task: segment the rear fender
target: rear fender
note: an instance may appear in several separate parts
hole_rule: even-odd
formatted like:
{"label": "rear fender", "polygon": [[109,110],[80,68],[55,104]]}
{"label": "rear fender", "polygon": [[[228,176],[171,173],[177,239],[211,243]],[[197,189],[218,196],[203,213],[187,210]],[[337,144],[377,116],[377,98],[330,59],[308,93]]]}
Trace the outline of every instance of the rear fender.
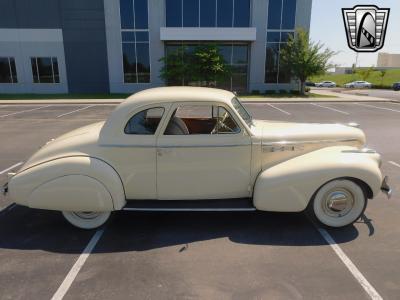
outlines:
{"label": "rear fender", "polygon": [[16,203],[34,208],[56,210],[79,211],[103,211],[120,210],[126,203],[124,189],[120,178],[116,171],[109,165],[102,160],[90,157],[77,156],[56,159],[31,167],[12,177],[8,185],[9,195],[12,201]]}
{"label": "rear fender", "polygon": [[307,206],[314,193],[324,184],[334,179],[346,177],[362,181],[370,188],[374,196],[379,193],[382,180],[382,175],[379,168],[380,156],[375,153],[360,153],[342,152],[350,147],[328,147],[299,156],[274,166],[261,172],[256,181],[254,189],[253,199],[255,207],[260,210],[271,211],[296,212],[304,210]]}

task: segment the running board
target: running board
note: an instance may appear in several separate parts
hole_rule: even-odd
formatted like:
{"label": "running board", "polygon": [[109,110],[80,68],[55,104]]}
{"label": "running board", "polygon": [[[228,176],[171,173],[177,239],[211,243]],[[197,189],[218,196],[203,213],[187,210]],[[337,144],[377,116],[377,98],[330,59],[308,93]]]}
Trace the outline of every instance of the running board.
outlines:
{"label": "running board", "polygon": [[192,211],[207,212],[226,212],[255,211],[256,209],[253,205],[251,198],[239,198],[241,199],[196,200],[128,200],[126,206],[121,210],[130,211],[159,211],[182,212]]}

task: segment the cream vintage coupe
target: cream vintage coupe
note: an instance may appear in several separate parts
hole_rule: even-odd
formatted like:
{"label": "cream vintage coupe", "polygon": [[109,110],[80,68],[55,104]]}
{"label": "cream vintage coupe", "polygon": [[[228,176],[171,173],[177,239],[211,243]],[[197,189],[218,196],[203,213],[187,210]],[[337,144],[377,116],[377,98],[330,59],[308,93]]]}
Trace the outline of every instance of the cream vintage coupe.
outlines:
{"label": "cream vintage coupe", "polygon": [[361,130],[350,125],[334,124],[309,124],[254,120],[233,93],[216,89],[188,87],[166,87],[151,89],[134,94],[116,108],[107,120],[77,129],[50,141],[28,160],[16,174],[9,174],[9,181],[4,190],[15,203],[33,208],[62,211],[65,218],[74,225],[81,228],[96,228],[106,222],[112,212],[120,210],[151,211],[250,211],[254,210],[288,212],[309,211],[319,222],[332,227],[341,227],[354,223],[366,209],[367,200],[376,196],[381,190],[390,195],[390,189],[380,171],[381,159],[375,151],[363,148],[365,144],[365,135]]}

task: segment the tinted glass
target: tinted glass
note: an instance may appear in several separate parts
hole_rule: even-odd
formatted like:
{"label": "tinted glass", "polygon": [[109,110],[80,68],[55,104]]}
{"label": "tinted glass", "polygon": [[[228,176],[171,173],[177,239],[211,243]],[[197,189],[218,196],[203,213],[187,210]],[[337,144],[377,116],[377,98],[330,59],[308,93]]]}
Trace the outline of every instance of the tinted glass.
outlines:
{"label": "tinted glass", "polygon": [[267,35],[267,42],[275,42],[279,43],[280,41],[280,32],[268,32]]}
{"label": "tinted glass", "polygon": [[216,1],[218,0],[200,0],[200,26],[203,27],[215,27],[216,25]]}
{"label": "tinted glass", "polygon": [[53,57],[52,59],[53,69],[54,77],[54,81],[55,83],[59,83],[60,82],[59,75],[58,62],[56,57]]}
{"label": "tinted glass", "polygon": [[37,64],[39,75],[39,79],[40,83],[53,83],[53,79],[52,64],[51,58],[37,58]]}
{"label": "tinted glass", "polygon": [[281,42],[287,42],[289,38],[289,36],[293,36],[293,32],[281,32]]}
{"label": "tinted glass", "polygon": [[267,44],[266,50],[265,81],[267,83],[277,83],[278,67],[278,66],[279,44],[275,43],[271,43],[273,44]]}
{"label": "tinted glass", "polygon": [[12,74],[10,75],[12,75],[13,83],[17,83],[18,82],[17,77],[16,67],[15,60],[14,58],[10,58],[10,66]]}
{"label": "tinted glass", "polygon": [[268,29],[280,29],[281,18],[282,0],[271,0],[269,1],[268,14]]}
{"label": "tinted glass", "polygon": [[129,31],[131,32],[122,32],[122,41],[125,42],[135,42],[135,32],[133,31]]}
{"label": "tinted glass", "polygon": [[166,26],[169,27],[182,27],[182,0],[166,0]]}
{"label": "tinted glass", "polygon": [[199,25],[199,0],[184,0],[183,3],[183,26],[186,27],[198,27]]}
{"label": "tinted glass", "polygon": [[138,82],[142,83],[146,83],[150,81],[149,75],[150,71],[149,52],[149,45],[146,43],[137,43],[136,46],[137,62]]}
{"label": "tinted glass", "polygon": [[149,34],[146,30],[146,32],[137,31],[136,34],[136,41],[139,42],[145,42],[149,41]]}
{"label": "tinted glass", "polygon": [[134,0],[120,0],[120,6],[121,24],[121,28],[124,29],[132,29],[134,28],[133,1]]}
{"label": "tinted glass", "polygon": [[219,45],[219,51],[221,55],[222,55],[224,59],[227,64],[231,64],[232,52],[232,45]]}
{"label": "tinted glass", "polygon": [[128,122],[125,127],[124,131],[126,134],[147,135],[153,135],[156,131],[161,119],[164,112],[164,108],[152,108],[140,112],[134,115]]}
{"label": "tinted glass", "polygon": [[0,83],[11,83],[12,81],[11,75],[10,72],[9,60],[8,57],[1,57],[0,60]]}
{"label": "tinted glass", "polygon": [[244,45],[234,45],[233,48],[232,64],[247,64],[248,58],[248,52],[247,54],[248,47]]}
{"label": "tinted glass", "polygon": [[296,0],[283,0],[282,22],[282,29],[294,29],[295,27],[296,4]]}
{"label": "tinted glass", "polygon": [[122,47],[123,51],[123,60],[124,78],[124,82],[127,83],[135,83],[137,82],[136,75],[136,59],[135,44],[123,43]]}
{"label": "tinted glass", "polygon": [[36,58],[31,58],[31,65],[32,69],[33,81],[35,83],[39,83],[39,77],[37,71],[37,63]]}
{"label": "tinted glass", "polygon": [[217,0],[217,26],[220,27],[232,27],[233,23],[233,0]]}
{"label": "tinted glass", "polygon": [[147,29],[148,27],[148,13],[147,0],[134,0],[135,23],[135,28],[138,29]]}
{"label": "tinted glass", "polygon": [[250,0],[234,0],[234,27],[248,27],[250,22]]}

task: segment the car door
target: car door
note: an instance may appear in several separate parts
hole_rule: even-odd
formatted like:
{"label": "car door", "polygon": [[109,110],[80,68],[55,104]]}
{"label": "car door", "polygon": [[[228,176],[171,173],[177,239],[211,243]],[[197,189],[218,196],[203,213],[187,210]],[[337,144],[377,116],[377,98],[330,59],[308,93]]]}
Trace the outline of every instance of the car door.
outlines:
{"label": "car door", "polygon": [[[170,111],[169,121],[164,124],[164,132],[160,133],[157,143],[157,198],[161,200],[209,199],[249,197],[250,193],[249,185],[250,181],[251,146],[251,138],[241,123],[239,118],[226,106],[201,102],[199,103],[178,103],[173,106]],[[228,129],[219,124],[224,116],[228,122]]]}

